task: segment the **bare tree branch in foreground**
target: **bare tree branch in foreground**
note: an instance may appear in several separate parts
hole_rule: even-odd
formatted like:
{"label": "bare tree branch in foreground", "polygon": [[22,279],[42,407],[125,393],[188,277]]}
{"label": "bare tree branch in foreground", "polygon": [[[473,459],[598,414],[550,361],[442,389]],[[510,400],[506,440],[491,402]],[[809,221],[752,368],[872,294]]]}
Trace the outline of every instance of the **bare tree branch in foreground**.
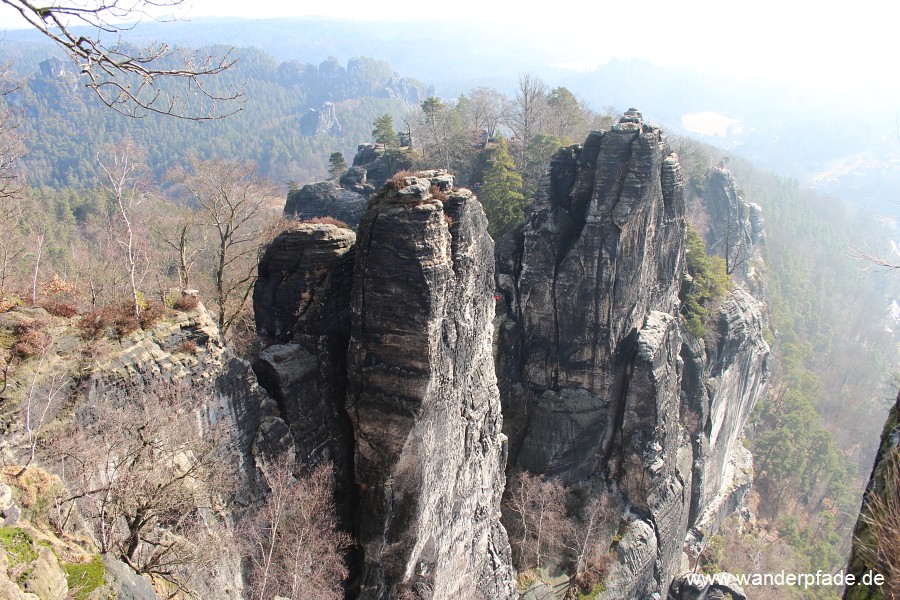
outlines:
{"label": "bare tree branch in foreground", "polygon": [[211,78],[232,67],[236,63],[228,51],[221,57],[170,48],[166,43],[153,43],[140,50],[124,43],[121,35],[137,24],[125,20],[157,19],[151,12],[180,6],[184,0],[66,0],[41,6],[30,0],[0,0],[4,4],[16,10],[28,23],[62,48],[78,67],[87,84],[108,107],[127,116],[140,117],[153,113],[193,120],[210,120],[225,117],[241,110],[242,91],[235,89],[214,89],[209,84]]}

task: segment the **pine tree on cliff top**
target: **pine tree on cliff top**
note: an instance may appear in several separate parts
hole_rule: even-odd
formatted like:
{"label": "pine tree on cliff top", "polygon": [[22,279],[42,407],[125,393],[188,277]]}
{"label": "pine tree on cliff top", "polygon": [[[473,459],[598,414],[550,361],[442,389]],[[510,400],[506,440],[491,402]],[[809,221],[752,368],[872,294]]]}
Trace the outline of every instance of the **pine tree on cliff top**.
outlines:
{"label": "pine tree on cliff top", "polygon": [[489,222],[489,232],[495,239],[510,230],[523,220],[525,199],[521,191],[522,187],[522,178],[515,170],[515,166],[505,141],[503,139],[493,151],[489,160],[489,166],[484,176],[484,183],[479,192],[479,198],[483,206]]}

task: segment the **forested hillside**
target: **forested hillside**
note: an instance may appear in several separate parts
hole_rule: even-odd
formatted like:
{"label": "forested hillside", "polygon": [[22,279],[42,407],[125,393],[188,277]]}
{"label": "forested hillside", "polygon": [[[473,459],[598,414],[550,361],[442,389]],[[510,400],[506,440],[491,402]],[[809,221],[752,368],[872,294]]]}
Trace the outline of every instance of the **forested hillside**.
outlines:
{"label": "forested hillside", "polygon": [[[234,49],[227,55],[237,62],[214,81],[217,90],[237,90],[242,96],[226,109],[240,111],[224,119],[202,122],[175,120],[152,114],[136,119],[125,119],[103,105],[92,91],[85,88],[68,62],[48,56],[46,47],[38,47],[24,57],[19,52],[2,52],[19,70],[37,64],[33,70],[15,73],[25,85],[5,98],[20,121],[29,151],[21,163],[30,186],[91,188],[98,175],[96,156],[103,145],[132,141],[145,149],[147,161],[156,177],[191,157],[203,159],[251,160],[259,166],[261,173],[279,182],[325,176],[329,152],[338,150],[352,155],[358,144],[369,140],[373,118],[384,113],[401,116],[426,96],[425,84],[396,75],[387,63],[369,58],[355,58],[343,65],[333,58],[316,65],[292,61],[280,63],[257,49]],[[210,50],[224,55],[228,48],[215,48]]]}

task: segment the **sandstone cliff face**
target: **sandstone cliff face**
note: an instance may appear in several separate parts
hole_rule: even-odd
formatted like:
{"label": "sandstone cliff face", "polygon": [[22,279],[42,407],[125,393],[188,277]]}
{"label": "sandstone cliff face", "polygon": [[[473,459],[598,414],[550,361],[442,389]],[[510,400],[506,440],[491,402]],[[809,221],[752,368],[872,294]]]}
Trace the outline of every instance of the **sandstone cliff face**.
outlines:
{"label": "sandstone cliff face", "polygon": [[361,493],[359,541],[366,551],[360,598],[392,598],[408,588],[423,598],[463,598],[479,592],[486,598],[509,598],[515,596],[506,535],[499,523],[499,502],[505,480],[506,440],[501,431],[500,407],[491,354],[491,321],[493,314],[493,248],[481,206],[468,191],[451,192],[444,203],[430,196],[431,178],[409,178],[404,188],[379,195],[361,223],[353,290],[348,405],[356,436],[356,474]]}
{"label": "sandstone cliff face", "polygon": [[[34,378],[35,386],[60,385],[59,396],[65,399],[65,406],[51,406],[43,431],[66,427],[68,420],[89,421],[96,419],[94,411],[99,404],[128,413],[136,396],[153,398],[171,383],[186,383],[202,392],[185,399],[185,403],[177,407],[196,419],[196,437],[205,436],[212,424],[224,425],[228,441],[236,450],[240,461],[237,506],[232,508],[238,511],[258,497],[261,487],[256,468],[257,456],[273,454],[292,445],[286,425],[279,417],[278,407],[258,385],[249,363],[237,357],[226,347],[215,322],[203,306],[185,312],[170,312],[148,329],[135,331],[121,337],[101,336],[88,342],[82,338],[76,325],[77,320],[50,316],[42,309],[14,309],[0,316],[3,325],[23,319],[45,320],[52,341],[43,356],[19,363],[3,395],[16,407]],[[221,554],[214,569],[188,572],[188,567],[172,566],[174,574],[189,579],[193,594],[206,598],[237,599],[243,596],[242,565],[237,550]],[[106,557],[108,592],[119,597],[156,598],[151,586],[128,566],[110,556]],[[9,463],[15,464],[15,450],[22,447],[23,430],[13,428],[0,438],[0,452]],[[224,512],[215,515],[205,514],[213,522],[235,516]],[[10,507],[4,507],[0,489],[0,512],[7,518]],[[134,593],[136,585],[144,585],[146,593]],[[62,597],[66,594],[53,594],[45,597]],[[46,560],[50,574],[53,565]]]}
{"label": "sandstone cliff face", "polygon": [[660,130],[643,123],[640,113],[632,109],[608,132],[593,132],[582,145],[560,150],[550,163],[524,227],[498,243],[498,285],[504,300],[495,323],[501,332],[496,341],[498,374],[513,465],[526,470],[558,476],[576,485],[589,484],[621,497],[629,510],[623,517],[617,556],[603,597],[614,598],[664,594],[680,567],[687,532],[703,517],[711,530],[736,502],[731,485],[747,471],[739,438],[749,412],[764,386],[767,347],[762,338],[760,306],[754,298],[739,288],[722,304],[715,327],[718,343],[707,349],[705,341],[692,339],[680,326],[678,290],[683,274],[685,229],[683,191],[677,156],[670,153]]}
{"label": "sandstone cliff face", "polygon": [[296,455],[308,466],[331,462],[337,474],[336,493],[342,515],[349,522],[355,508],[356,490],[353,480],[353,432],[344,406],[347,386],[346,353],[350,330],[350,302],[356,235],[348,229],[325,223],[309,224],[304,223],[278,236],[269,244],[260,261],[253,296],[257,330],[261,337],[278,342],[262,351],[253,365],[260,383],[278,404],[280,414],[289,425]]}
{"label": "sandstone cliff face", "polygon": [[318,217],[330,216],[349,224],[355,227],[366,208],[365,196],[354,191],[342,188],[330,181],[325,181],[306,185],[298,189],[289,191],[283,214],[287,217],[297,217],[306,220]]}
{"label": "sandstone cliff face", "polygon": [[[323,224],[304,224],[274,240],[262,259],[253,301],[260,331],[282,342],[263,351],[256,366],[261,381],[277,400],[297,442],[297,451],[310,462],[328,457],[336,463],[351,502],[343,514],[352,518],[363,556],[354,596],[369,599],[396,598],[408,591],[423,599],[512,598],[516,595],[508,542],[499,517],[499,504],[505,483],[506,445],[491,351],[494,303],[493,246],[481,206],[468,190],[452,192],[452,178],[442,172],[422,172],[386,189],[371,201],[355,239],[350,231]],[[443,201],[432,196],[433,185],[446,196]]]}

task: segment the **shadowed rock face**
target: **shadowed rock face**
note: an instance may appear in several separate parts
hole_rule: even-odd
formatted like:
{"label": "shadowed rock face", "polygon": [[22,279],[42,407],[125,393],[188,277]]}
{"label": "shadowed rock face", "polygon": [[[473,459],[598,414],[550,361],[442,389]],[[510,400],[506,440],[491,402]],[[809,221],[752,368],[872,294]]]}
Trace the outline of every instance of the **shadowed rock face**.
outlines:
{"label": "shadowed rock face", "polygon": [[304,220],[315,218],[330,216],[349,225],[354,228],[366,207],[365,195],[343,188],[330,181],[309,184],[289,192],[284,210],[285,217],[298,217]]}
{"label": "shadowed rock face", "polygon": [[276,402],[293,438],[296,455],[308,466],[331,462],[336,472],[336,494],[341,514],[349,522],[355,510],[356,490],[353,478],[353,433],[344,407],[347,381],[346,356],[350,330],[350,297],[356,236],[350,229],[323,223],[302,223],[276,237],[267,248],[260,261],[253,296],[257,330],[263,336],[280,342],[261,351],[254,365],[259,382]]}
{"label": "shadowed rock face", "polygon": [[432,178],[412,177],[402,189],[388,191],[377,197],[360,224],[352,302],[352,327],[348,361],[349,375],[348,409],[356,435],[356,478],[360,485],[359,540],[365,553],[360,598],[394,598],[407,589],[416,591],[424,598],[464,598],[480,592],[485,598],[515,598],[507,538],[499,520],[499,503],[505,480],[506,440],[501,431],[500,405],[491,355],[493,304],[493,247],[481,206],[468,191],[451,192],[444,203],[431,197]]}
{"label": "shadowed rock face", "polygon": [[643,123],[640,113],[631,109],[611,131],[591,133],[583,145],[560,149],[545,174],[524,227],[497,243],[497,284],[505,301],[495,323],[500,331],[496,344],[498,376],[513,464],[527,470],[561,477],[570,483],[604,488],[631,508],[622,523],[621,540],[603,598],[641,597],[655,593],[665,594],[680,565],[687,532],[704,517],[696,537],[713,530],[748,488],[731,488],[749,470],[741,468],[739,437],[756,397],[765,389],[767,346],[763,340],[759,303],[740,287],[723,302],[714,326],[718,341],[714,348],[690,337],[680,326],[678,290],[683,276],[685,231],[683,191],[679,165],[659,130]]}
{"label": "shadowed rock face", "polygon": [[[348,230],[324,224],[305,224],[276,238],[263,257],[253,299],[259,330],[282,342],[263,350],[255,367],[261,382],[276,401],[291,430],[298,455],[309,463],[330,459],[337,465],[339,496],[347,498],[342,513],[358,535],[362,555],[355,598],[393,599],[409,589],[424,599],[486,598],[499,599],[516,597],[508,540],[500,521],[499,501],[505,484],[506,438],[501,432],[500,405],[491,353],[492,321],[494,311],[493,246],[481,206],[468,190],[452,192],[452,177],[441,171],[428,171],[389,187],[376,197],[360,223],[358,239]],[[447,197],[443,202],[431,196],[435,185]]]}
{"label": "shadowed rock face", "polygon": [[[519,430],[512,431],[518,465],[533,471],[561,475],[570,480],[581,480],[604,470],[627,434],[621,430],[627,419],[625,402],[636,363],[657,360],[670,364],[674,374],[677,358],[677,319],[661,315],[674,315],[683,265],[684,222],[678,159],[670,155],[658,129],[627,120],[607,132],[593,132],[583,145],[563,149],[554,157],[517,244],[501,248],[499,284],[509,302],[502,349],[502,372],[509,374],[511,395],[503,400]],[[518,419],[528,406],[528,423]],[[677,386],[665,392],[677,399]],[[643,340],[638,336],[647,327]]]}

